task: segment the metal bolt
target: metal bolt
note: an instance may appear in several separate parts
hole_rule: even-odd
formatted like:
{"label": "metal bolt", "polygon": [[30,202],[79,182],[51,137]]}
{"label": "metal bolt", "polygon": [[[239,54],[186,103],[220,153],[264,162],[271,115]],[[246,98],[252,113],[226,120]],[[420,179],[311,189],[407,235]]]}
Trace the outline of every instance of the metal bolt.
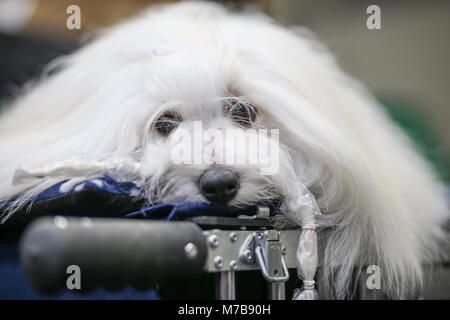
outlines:
{"label": "metal bolt", "polygon": [[218,256],[217,255],[214,259],[214,264],[217,269],[221,269],[223,266],[223,261],[222,257]]}
{"label": "metal bolt", "polygon": [[282,255],[286,255],[287,253],[287,249],[284,245],[282,248]]}
{"label": "metal bolt", "polygon": [[65,217],[61,216],[55,216],[53,220],[55,225],[56,226],[61,229],[66,229],[68,224],[68,221]]}
{"label": "metal bolt", "polygon": [[184,248],[184,250],[186,255],[189,259],[193,259],[197,256],[198,250],[195,244],[194,244],[190,242],[189,243],[188,242]]}
{"label": "metal bolt", "polygon": [[212,248],[216,248],[219,244],[219,242],[217,236],[215,234],[211,234],[208,238],[208,242],[209,244]]}
{"label": "metal bolt", "polygon": [[235,232],[231,232],[229,238],[230,236],[230,241],[232,242],[236,242],[237,238],[237,234]]}
{"label": "metal bolt", "polygon": [[258,232],[257,231],[256,236],[258,240],[263,240],[264,238],[264,234],[262,232]]}
{"label": "metal bolt", "polygon": [[238,268],[238,264],[236,260],[233,260],[230,262],[230,266],[232,270],[237,270]]}
{"label": "metal bolt", "polygon": [[253,255],[252,251],[251,251],[247,249],[248,250],[245,250],[242,254],[241,259],[244,261],[242,262],[248,263],[252,263],[253,261]]}

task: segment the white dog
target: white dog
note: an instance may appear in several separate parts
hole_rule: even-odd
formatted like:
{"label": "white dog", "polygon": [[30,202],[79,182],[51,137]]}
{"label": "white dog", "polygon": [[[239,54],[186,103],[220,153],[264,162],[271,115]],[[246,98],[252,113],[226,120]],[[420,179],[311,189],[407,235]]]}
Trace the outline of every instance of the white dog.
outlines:
{"label": "white dog", "polygon": [[[444,187],[436,178],[426,161],[415,151],[411,142],[389,119],[366,89],[341,71],[328,51],[305,30],[294,33],[278,25],[260,13],[231,13],[212,3],[184,3],[157,7],[136,18],[106,30],[93,42],[57,63],[59,70],[21,96],[0,116],[0,201],[19,195],[19,199],[3,218],[4,220],[36,194],[67,177],[47,177],[13,185],[12,180],[15,170],[23,166],[44,167],[58,161],[81,158],[100,160],[110,156],[131,157],[141,164],[139,178],[150,203],[182,200],[215,202],[237,205],[276,199],[282,199],[282,210],[289,216],[299,192],[294,186],[299,182],[304,183],[317,199],[322,215],[318,222],[320,226],[333,226],[327,234],[319,284],[321,296],[328,298],[348,298],[352,296],[351,282],[369,265],[379,265],[381,272],[382,290],[392,298],[407,297],[419,288],[424,278],[423,265],[437,258],[440,241],[446,240],[440,226],[448,216]],[[260,128],[279,129],[280,150],[278,171],[272,175],[262,175],[257,165],[216,166],[208,164],[176,165],[171,161],[172,135],[180,129],[192,131],[195,121],[202,121],[203,128]]]}

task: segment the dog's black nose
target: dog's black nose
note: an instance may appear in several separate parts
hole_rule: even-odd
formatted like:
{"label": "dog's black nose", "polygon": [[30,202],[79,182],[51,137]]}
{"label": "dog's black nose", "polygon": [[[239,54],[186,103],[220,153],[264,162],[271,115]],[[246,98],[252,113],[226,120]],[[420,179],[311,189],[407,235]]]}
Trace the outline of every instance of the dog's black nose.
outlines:
{"label": "dog's black nose", "polygon": [[208,200],[213,203],[220,204],[226,204],[235,197],[238,191],[239,187],[239,178],[238,174],[229,169],[221,168],[214,168],[205,171],[201,176],[199,180],[199,188],[204,197]]}

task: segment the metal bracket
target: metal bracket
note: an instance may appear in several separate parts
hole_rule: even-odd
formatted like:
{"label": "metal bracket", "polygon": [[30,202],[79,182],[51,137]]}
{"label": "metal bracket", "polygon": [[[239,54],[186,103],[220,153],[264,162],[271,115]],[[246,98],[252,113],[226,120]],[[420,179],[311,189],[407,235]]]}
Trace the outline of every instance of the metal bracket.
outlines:
{"label": "metal bracket", "polygon": [[205,271],[211,273],[220,273],[218,276],[218,298],[223,299],[235,299],[235,272],[247,270],[261,270],[264,277],[269,284],[269,298],[275,300],[285,300],[285,282],[289,277],[288,268],[295,268],[297,264],[296,259],[296,249],[298,245],[299,234],[300,230],[288,230],[279,232],[274,230],[262,230],[257,232],[248,230],[222,230],[215,229],[202,231],[207,240],[208,248],[208,254],[205,266]]}
{"label": "metal bracket", "polygon": [[286,282],[289,278],[289,272],[283,257],[283,248],[280,239],[280,233],[275,230],[268,230],[262,231],[255,232],[249,236],[248,236],[241,249],[240,254],[241,261],[247,264],[252,264],[257,263],[259,266],[265,279],[270,282]]}
{"label": "metal bracket", "polygon": [[[256,257],[254,237],[256,231],[246,230],[223,230],[214,229],[202,231],[207,240],[208,250],[207,260],[205,264],[205,271],[211,273],[228,271],[232,270],[236,271],[261,270]],[[296,250],[298,245],[300,230],[286,230],[279,232],[279,240],[282,246],[281,247],[282,256],[287,268],[296,268],[297,264],[296,255]],[[267,230],[260,230],[263,232]]]}

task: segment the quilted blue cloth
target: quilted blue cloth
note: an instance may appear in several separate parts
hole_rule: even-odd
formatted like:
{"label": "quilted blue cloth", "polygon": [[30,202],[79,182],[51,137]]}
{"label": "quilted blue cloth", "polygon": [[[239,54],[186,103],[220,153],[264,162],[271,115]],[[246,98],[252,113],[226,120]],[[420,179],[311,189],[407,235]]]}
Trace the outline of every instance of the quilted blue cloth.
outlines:
{"label": "quilted blue cloth", "polygon": [[[57,299],[61,300],[92,299],[158,299],[158,295],[152,290],[144,292],[130,288],[114,293],[99,289],[87,294],[80,295],[69,291],[64,292],[56,296],[49,297],[40,295],[31,288],[20,265],[16,241],[5,242],[0,240],[0,266],[2,271],[0,275],[0,299]],[[66,197],[70,199],[69,204],[76,207],[78,200],[80,207],[78,211],[85,212],[83,208],[91,202],[83,203],[83,195],[89,194],[89,202],[94,197],[101,205],[107,195],[109,200],[120,197],[139,198],[139,190],[132,182],[118,182],[108,176],[104,176],[93,179],[74,183],[70,181],[64,181],[54,185],[41,193],[33,201],[33,206],[50,201],[53,216],[59,213],[53,209],[55,204],[62,201],[65,206]],[[226,217],[236,217],[240,215],[253,215],[257,213],[257,206],[234,207],[228,206],[215,206],[205,203],[181,202],[176,202],[150,206],[141,206],[139,210],[121,214],[123,218],[173,220],[181,220],[191,217],[212,215]],[[271,214],[277,214],[279,205],[278,201],[266,204],[271,208]],[[10,202],[0,204],[0,209],[5,209]],[[43,208],[47,210],[48,206]]]}
{"label": "quilted blue cloth", "polygon": [[138,192],[138,190],[134,183],[130,182],[118,182],[108,176],[104,176],[93,179],[76,183],[67,188],[66,185],[70,183],[70,181],[64,181],[54,185],[41,193],[34,199],[34,203],[35,202],[57,197],[68,193],[81,192],[87,189],[91,189],[96,190],[113,195],[131,195],[134,193]]}
{"label": "quilted blue cloth", "polygon": [[[180,202],[174,202],[151,206],[144,206],[138,210],[123,215],[123,217],[130,218],[162,219],[167,220],[182,220],[189,217],[210,215],[226,217],[236,217],[240,215],[255,215],[257,212],[257,206],[243,206],[237,207],[212,205],[207,203],[191,202],[184,201]],[[106,194],[112,197],[117,196],[122,196],[139,197],[139,189],[131,182],[118,182],[108,176],[104,176],[89,180],[73,183],[67,180],[56,184],[42,192],[33,199],[34,207],[42,201],[53,199],[71,194],[84,193],[95,191],[99,194]],[[271,216],[279,212],[279,201],[274,201],[269,203],[260,203],[260,205],[264,205],[269,207],[271,211]],[[0,208],[7,207],[7,204],[0,204]]]}

